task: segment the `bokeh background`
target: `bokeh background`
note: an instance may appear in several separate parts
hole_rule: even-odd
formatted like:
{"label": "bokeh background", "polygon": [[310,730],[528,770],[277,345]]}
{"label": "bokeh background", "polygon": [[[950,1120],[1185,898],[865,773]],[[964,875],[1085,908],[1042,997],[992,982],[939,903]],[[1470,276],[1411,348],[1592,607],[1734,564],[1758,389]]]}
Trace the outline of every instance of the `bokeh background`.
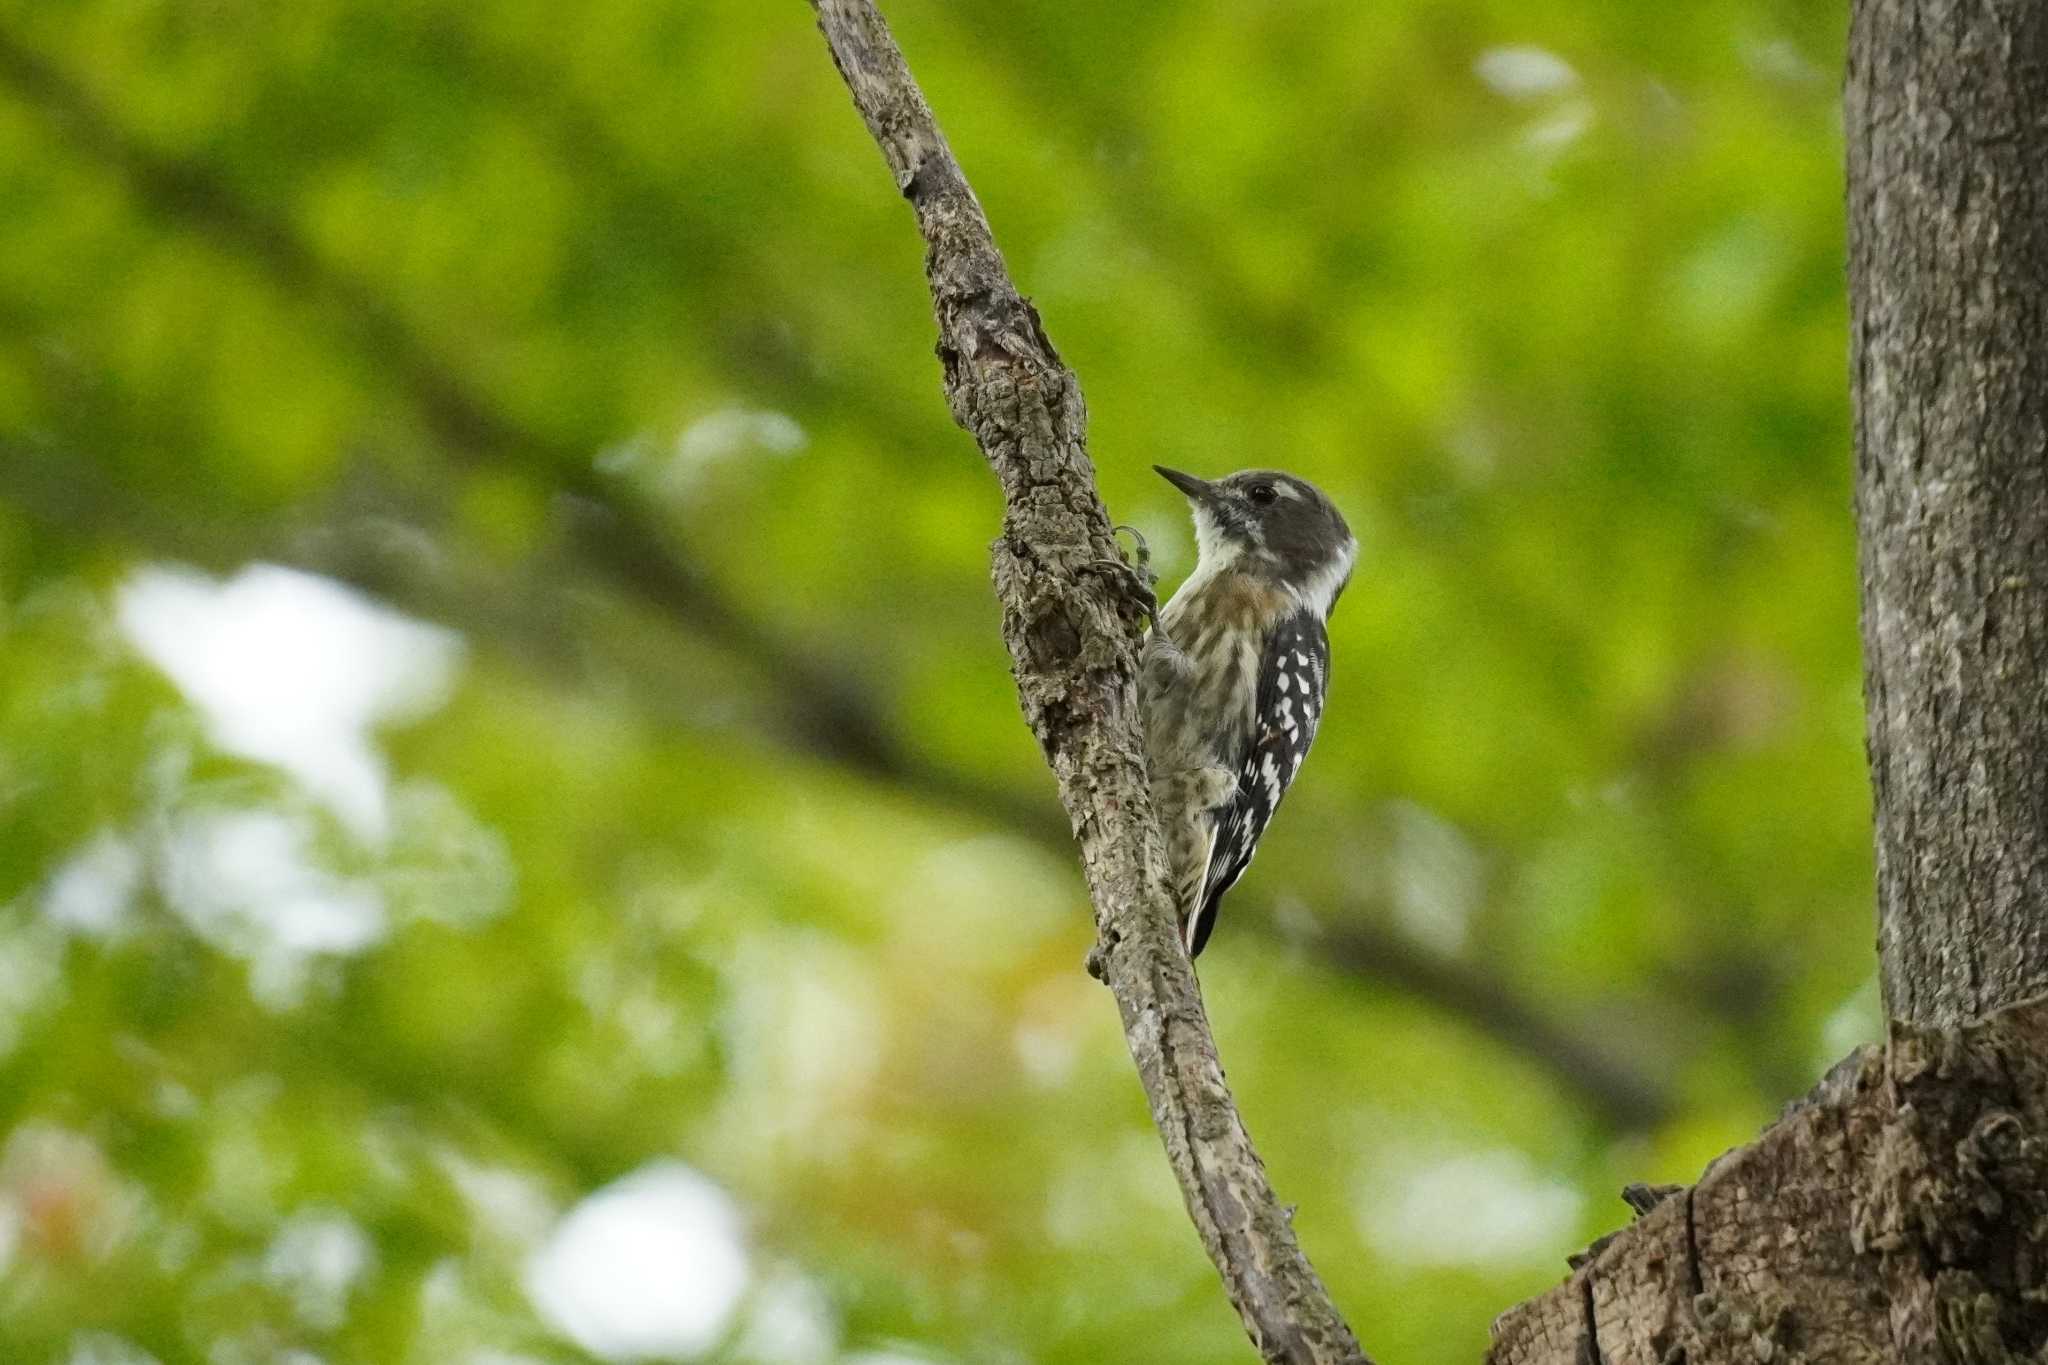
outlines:
{"label": "bokeh background", "polygon": [[[916,234],[798,1],[3,0],[0,29],[0,1358],[40,1365],[540,1365],[647,1360],[768,1365],[1243,1361],[1250,1355],[1179,1206],[1105,993],[1080,971],[1090,922],[1050,780],[1016,712],[985,570],[998,494],[940,397]],[[1493,1314],[1561,1277],[1566,1254],[1625,1219],[1624,1181],[1689,1180],[1877,1027],[1848,455],[1838,116],[1841,4],[1719,0],[1674,8],[1545,0],[891,1],[886,8],[1051,335],[1084,381],[1104,496],[1149,536],[1170,586],[1193,552],[1179,496],[1148,469],[1284,466],[1327,487],[1362,536],[1363,563],[1334,620],[1335,695],[1315,754],[1200,966],[1230,1077],[1307,1245],[1371,1349],[1404,1365],[1477,1360]]]}

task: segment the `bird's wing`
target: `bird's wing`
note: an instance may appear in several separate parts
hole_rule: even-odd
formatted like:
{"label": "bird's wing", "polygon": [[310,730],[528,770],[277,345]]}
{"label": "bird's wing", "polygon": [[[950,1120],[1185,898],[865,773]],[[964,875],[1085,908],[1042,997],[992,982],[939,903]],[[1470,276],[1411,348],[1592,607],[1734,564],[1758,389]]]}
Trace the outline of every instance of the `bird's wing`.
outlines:
{"label": "bird's wing", "polygon": [[1260,838],[1304,760],[1318,727],[1327,687],[1330,655],[1326,630],[1317,614],[1304,610],[1282,619],[1269,636],[1262,653],[1253,720],[1238,767],[1238,781],[1228,800],[1216,811],[1216,830],[1199,909],[1185,928],[1190,956],[1198,954],[1211,932],[1221,899],[1250,863]]}

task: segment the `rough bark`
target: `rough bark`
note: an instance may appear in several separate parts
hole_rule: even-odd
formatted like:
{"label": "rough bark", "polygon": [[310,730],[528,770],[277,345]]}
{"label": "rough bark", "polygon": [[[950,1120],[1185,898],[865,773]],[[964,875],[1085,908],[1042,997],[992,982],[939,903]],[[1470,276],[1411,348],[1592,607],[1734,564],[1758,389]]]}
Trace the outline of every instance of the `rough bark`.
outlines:
{"label": "rough bark", "polygon": [[2029,0],[1860,0],[1853,9],[1846,105],[1852,334],[1869,750],[1875,791],[1881,956],[1888,1012],[1916,1022],[1958,1022],[2048,989],[2048,478],[2048,8]]}
{"label": "rough bark", "polygon": [[1715,1162],[1696,1186],[1667,1196],[1638,1222],[1607,1241],[1563,1284],[1498,1319],[1489,1360],[1501,1365],[1701,1365],[1812,1362],[2013,1365],[2048,1356],[2048,1002],[2034,1000],[1960,1029],[1899,1023],[1888,1045],[1859,1050],[1757,1141]]}
{"label": "rough bark", "polygon": [[1079,845],[1099,929],[1093,964],[1115,995],[1131,1051],[1188,1210],[1255,1347],[1273,1362],[1363,1362],[1367,1359],[1297,1242],[1226,1086],[1190,962],[1178,946],[1164,879],[1164,849],[1147,793],[1135,685],[1137,653],[1132,607],[1103,566],[1119,556],[1086,449],[1085,411],[1077,381],[1058,359],[1035,310],[1012,283],[981,208],[880,16],[868,0],[811,0],[832,56],[923,235],[946,394],[956,421],[973,435],[1003,488],[1003,533],[993,546],[993,574],[1024,717],[1047,755]]}
{"label": "rough bark", "polygon": [[2028,0],[1855,0],[1846,101],[1853,365],[1869,750],[1876,804],[1881,970],[1892,1025],[1886,1047],[1859,1052],[1767,1132],[1597,1248],[1565,1284],[1500,1319],[1492,1358],[1506,1365],[1816,1361],[2016,1365],[2048,1359],[2048,1002],[2048,839],[2048,315],[2048,11]]}

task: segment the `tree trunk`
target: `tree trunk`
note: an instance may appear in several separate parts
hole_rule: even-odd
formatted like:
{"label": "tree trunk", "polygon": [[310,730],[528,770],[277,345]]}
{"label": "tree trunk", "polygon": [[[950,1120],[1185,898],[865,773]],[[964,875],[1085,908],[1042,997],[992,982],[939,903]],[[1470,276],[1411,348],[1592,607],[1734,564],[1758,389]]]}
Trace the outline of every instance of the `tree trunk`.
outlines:
{"label": "tree trunk", "polygon": [[2048,1043],[2048,1003],[2036,1000],[1959,1029],[1898,1023],[1888,1044],[1860,1049],[1755,1142],[1715,1161],[1695,1187],[1672,1192],[1633,1225],[1599,1242],[1564,1283],[1497,1320],[1489,1360],[1499,1365],[1756,1365],[1761,1362],[1909,1362],[1928,1365],[2033,1365],[2048,1346]]}
{"label": "tree trunk", "polygon": [[1816,1361],[2013,1365],[2048,1360],[2048,1001],[2048,931],[2048,268],[2048,9],[2031,0],[1853,0],[1846,110],[1857,489],[1870,758],[1875,798],[1881,975],[1892,1024],[1886,1045],[1859,1051],[1761,1137],[1594,1248],[1566,1283],[1500,1318],[1491,1358],[1506,1365],[1709,1365],[1713,1362]]}
{"label": "tree trunk", "polygon": [[2048,22],[2048,9],[2031,0],[1863,0],[1852,27],[1847,106],[1852,334],[1869,750],[1874,783],[1882,977],[1889,1014],[1915,1022],[1958,1023],[2048,989],[2048,489]]}
{"label": "tree trunk", "polygon": [[[1882,978],[1895,1021],[1886,1044],[1855,1053],[1756,1142],[1722,1157],[1693,1188],[1638,1199],[1642,1220],[1594,1245],[1563,1284],[1500,1318],[1490,1358],[1505,1365],[1676,1365],[1792,1361],[2009,1365],[2048,1361],[2048,1000],[2027,1001],[2048,985],[2048,697],[2048,346],[2041,300],[2048,267],[2048,19],[2027,0],[1854,0],[1848,109],[1852,313],[1870,756],[1876,795]],[[1112,597],[1086,582],[1114,552],[1086,453],[1079,391],[1003,267],[986,222],[871,0],[812,0],[835,60],[924,233],[949,399],[1003,481],[1007,510],[995,571],[1025,713],[1052,763],[1081,843],[1102,936],[1095,963],[1118,997],[1129,1041],[1190,1212],[1259,1353],[1271,1362],[1366,1361],[1297,1245],[1224,1085],[1193,980],[1162,907],[1159,840],[1145,799],[1131,701],[1132,649]]]}

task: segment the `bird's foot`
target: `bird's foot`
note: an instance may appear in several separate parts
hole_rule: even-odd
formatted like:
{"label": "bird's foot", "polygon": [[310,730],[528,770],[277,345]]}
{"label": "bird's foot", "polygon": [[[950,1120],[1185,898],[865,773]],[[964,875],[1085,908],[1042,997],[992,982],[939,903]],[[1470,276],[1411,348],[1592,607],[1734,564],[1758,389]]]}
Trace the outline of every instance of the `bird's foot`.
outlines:
{"label": "bird's foot", "polygon": [[1150,569],[1150,552],[1146,540],[1133,526],[1120,525],[1113,528],[1113,532],[1127,532],[1135,544],[1130,558],[1091,561],[1088,567],[1106,576],[1120,598],[1131,606],[1142,620],[1157,626],[1159,607],[1154,589],[1157,579]]}

